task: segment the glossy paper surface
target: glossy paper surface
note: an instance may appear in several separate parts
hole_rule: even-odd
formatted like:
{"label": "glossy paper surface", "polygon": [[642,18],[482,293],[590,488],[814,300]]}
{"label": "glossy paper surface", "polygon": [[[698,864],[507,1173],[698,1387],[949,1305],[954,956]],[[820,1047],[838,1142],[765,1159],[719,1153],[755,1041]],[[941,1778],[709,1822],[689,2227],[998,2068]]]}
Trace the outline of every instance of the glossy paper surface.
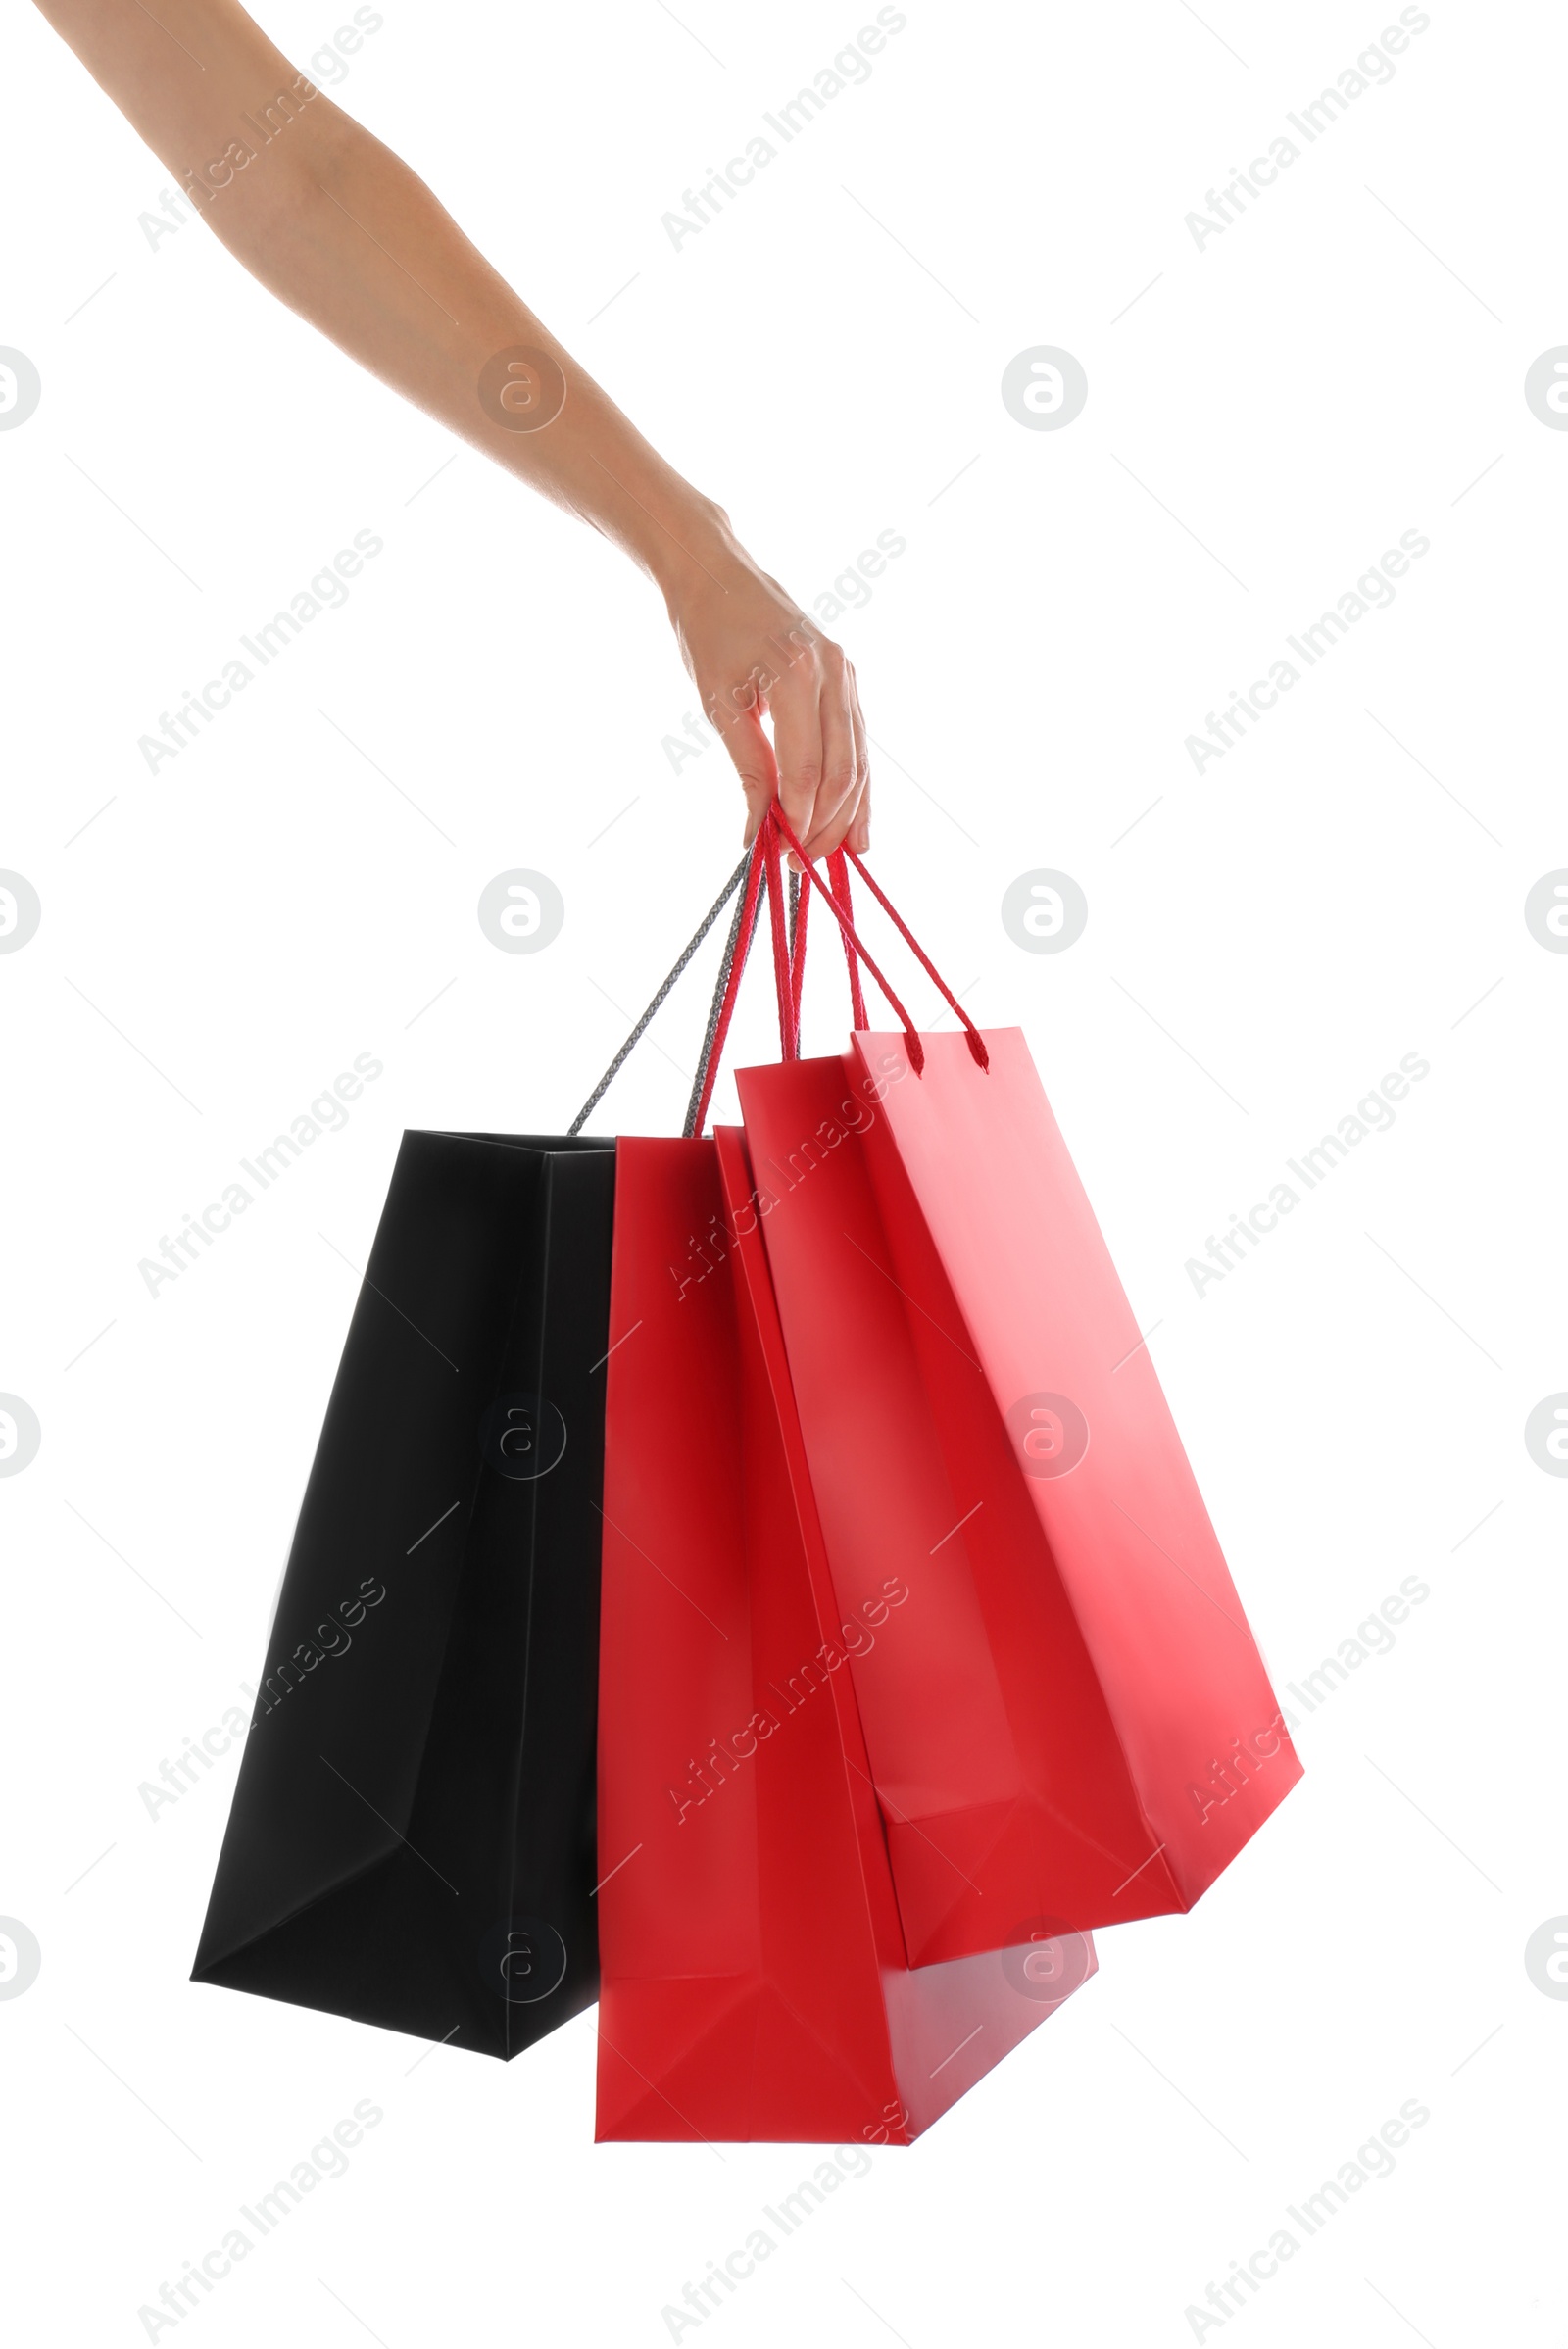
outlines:
{"label": "glossy paper surface", "polygon": [[597,1988],[593,1789],[604,1379],[613,1188],[613,1146],[566,1139],[410,1133],[404,1139],[331,1397],[281,1590],[194,1977],[508,2057],[590,2003]]}
{"label": "glossy paper surface", "polygon": [[1023,1918],[1043,1915],[1081,1929],[1191,1906],[1300,1776],[1277,1704],[1145,1346],[1018,1030],[988,1031],[989,1072],[956,1035],[928,1035],[923,1075],[909,1069],[902,1036],[859,1034],[847,1056],[741,1071],[739,1085],[765,1239],[816,1502],[841,1598],[877,1573],[902,1575],[910,1590],[899,1638],[852,1666],[911,1958],[918,1965],[1009,1942]]}
{"label": "glossy paper surface", "polygon": [[723,1129],[715,1142],[622,1141],[618,1160],[607,1434],[600,1726],[601,1998],[598,2136],[906,2143],[1015,2045],[1094,1965],[1087,1942],[989,1956],[909,1972],[850,1673],[851,1649],[871,1657],[902,1639],[909,1607],[878,1559],[833,1586],[827,1569],[740,1135]]}

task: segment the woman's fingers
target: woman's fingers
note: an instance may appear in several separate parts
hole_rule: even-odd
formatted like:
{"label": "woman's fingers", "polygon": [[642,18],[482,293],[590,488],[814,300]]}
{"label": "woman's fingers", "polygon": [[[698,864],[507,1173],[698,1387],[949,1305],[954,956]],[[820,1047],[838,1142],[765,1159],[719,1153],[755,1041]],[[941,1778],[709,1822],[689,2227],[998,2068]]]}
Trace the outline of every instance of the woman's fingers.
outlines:
{"label": "woman's fingers", "polygon": [[859,765],[853,711],[854,682],[850,664],[837,647],[825,646],[819,703],[823,762],[809,831],[801,835],[808,856],[815,861],[840,844],[854,815],[858,795]]}
{"label": "woman's fingers", "polygon": [[766,708],[773,723],[771,742],[762,722],[761,694],[753,686],[738,687],[713,701],[712,716],[741,781],[747,807],[746,843],[751,845],[767,805],[777,795],[784,814],[813,862],[848,841],[861,854],[869,844],[868,744],[853,667],[835,646],[822,645],[772,680]]}
{"label": "woman's fingers", "polygon": [[746,840],[752,842],[769,803],[776,797],[782,815],[812,862],[831,853],[852,835],[858,844],[867,837],[863,814],[868,767],[866,734],[853,667],[840,647],[821,635],[774,583],[748,562],[721,598],[697,588],[670,608],[684,658],[742,783],[747,808]]}
{"label": "woman's fingers", "polygon": [[870,841],[870,777],[867,734],[858,700],[857,684],[852,666],[850,673],[851,687],[851,707],[855,732],[858,780],[858,800],[847,836],[848,844],[858,856],[867,853]]}
{"label": "woman's fingers", "polygon": [[777,769],[772,746],[761,723],[760,711],[755,705],[741,709],[716,703],[711,715],[741,782],[747,811],[743,845],[750,846],[777,788]]}
{"label": "woman's fingers", "polygon": [[859,812],[852,828],[849,843],[857,855],[863,856],[870,849],[870,789],[868,779],[862,793]]}
{"label": "woman's fingers", "polygon": [[780,807],[797,838],[805,843],[811,826],[825,767],[819,668],[813,648],[798,657],[776,681],[769,696]]}

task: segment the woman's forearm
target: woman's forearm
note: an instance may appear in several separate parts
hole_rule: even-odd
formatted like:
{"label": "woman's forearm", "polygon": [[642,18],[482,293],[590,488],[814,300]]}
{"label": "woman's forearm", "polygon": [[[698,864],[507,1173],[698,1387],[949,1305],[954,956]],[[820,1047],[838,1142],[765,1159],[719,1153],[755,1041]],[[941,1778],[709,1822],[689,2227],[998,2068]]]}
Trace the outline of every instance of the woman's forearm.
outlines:
{"label": "woman's forearm", "polygon": [[518,477],[590,522],[639,563],[661,588],[688,668],[739,772],[748,805],[748,838],[775,789],[809,854],[818,856],[847,836],[858,850],[869,840],[866,740],[852,668],[842,653],[737,543],[723,511],[670,467],[478,252],[416,174],[301,75],[234,0],[37,0],[44,14],[169,170],[213,232],[261,282],[370,371]]}
{"label": "woman's forearm", "polygon": [[41,0],[46,14],[164,163],[210,228],[259,281],[378,377],[518,476],[605,531],[670,593],[694,567],[721,567],[727,537],[719,512],[671,469],[479,253],[415,171],[307,81],[237,6],[189,8],[183,0],[155,0],[157,18],[126,0]]}

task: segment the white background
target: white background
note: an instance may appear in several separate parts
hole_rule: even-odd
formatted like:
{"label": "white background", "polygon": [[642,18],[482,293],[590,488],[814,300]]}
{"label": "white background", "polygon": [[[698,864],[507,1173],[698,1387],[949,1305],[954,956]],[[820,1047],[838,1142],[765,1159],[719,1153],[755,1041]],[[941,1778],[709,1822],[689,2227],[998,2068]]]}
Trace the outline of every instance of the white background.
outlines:
{"label": "white background", "polygon": [[[1527,932],[1525,892],[1568,859],[1558,718],[1567,443],[1525,405],[1526,367],[1567,336],[1560,245],[1564,23],[1545,8],[1449,7],[1230,229],[1199,248],[1183,220],[1396,19],[1363,0],[1287,14],[1241,0],[1001,13],[910,1],[906,29],[717,221],[674,251],[660,218],[843,47],[863,19],[822,0],[780,14],[709,0],[556,12],[392,1],[334,94],[423,174],[473,237],[779,577],[809,603],[886,529],[908,545],[844,623],[878,755],[876,867],[981,1020],[1023,1024],[1134,1302],[1277,1682],[1300,1681],[1412,1574],[1431,1595],[1298,1729],[1306,1780],[1194,1914],[1102,1934],[1100,1977],[910,2150],[884,2150],[699,2329],[705,2342],[1190,2341],[1185,2313],[1410,2098],[1431,2112],[1406,2148],[1215,2334],[1261,2344],[1563,2344],[1561,2100],[1568,2009],[1526,1976],[1527,1937],[1568,1907],[1561,1793],[1564,1483],[1526,1454],[1526,1413],[1568,1384],[1561,1194],[1567,962]],[[10,2320],[19,2339],[142,2340],[137,2313],[364,2097],[385,2121],[176,2330],[221,2342],[666,2341],[662,2311],[820,2158],[796,2147],[592,2147],[592,2016],[508,2066],[186,1982],[233,1780],[233,1754],[153,1821],[137,1790],[252,1680],[356,1282],[404,1125],[555,1129],[569,1119],[739,853],[740,800],[716,748],[673,776],[662,743],[695,705],[656,596],[633,568],[377,386],[257,288],[197,223],[150,247],[139,221],[168,179],[41,20],[18,11],[5,27],[7,276],[0,335],[42,372],[38,413],[1,440],[7,695],[0,857],[42,897],[38,935],[0,964],[6,1107],[0,1379],[41,1421],[39,1456],[0,1488],[7,1814],[0,1904],[41,1942],[39,1979],[1,2009]],[[193,746],[150,776],[136,742],[362,528],[385,553]],[[385,1064],[351,1115],[156,1299],[136,1266],[362,1052]],[[1431,551],[1237,749],[1197,774],[1183,742],[1411,528]],[[1184,1266],[1408,1052],[1431,1075],[1240,1268],[1199,1297]],[[695,971],[607,1103],[621,1131],[676,1131],[707,995]],[[501,954],[475,920],[483,884],[516,865],[555,879],[567,918],[548,953]],[[1090,922],[1065,954],[1021,953],[1000,924],[1003,890],[1037,866],[1077,878]],[[1074,352],[1091,390],[1069,428],[1023,430],[999,396],[1005,364],[1037,344]],[[335,28],[322,0],[275,0],[267,25],[302,67]],[[807,1045],[840,1049],[843,974],[821,957]],[[754,971],[741,1056],[767,1054],[767,988]]]}

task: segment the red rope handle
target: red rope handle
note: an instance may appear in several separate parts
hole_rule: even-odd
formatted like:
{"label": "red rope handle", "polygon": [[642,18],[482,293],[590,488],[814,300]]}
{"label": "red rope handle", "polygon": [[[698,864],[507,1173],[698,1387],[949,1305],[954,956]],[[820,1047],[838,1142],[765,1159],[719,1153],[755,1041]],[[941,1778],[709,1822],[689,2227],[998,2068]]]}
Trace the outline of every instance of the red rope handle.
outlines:
{"label": "red rope handle", "polygon": [[764,817],[760,835],[764,844],[782,1060],[789,1061],[798,1057],[798,1019],[792,994],[781,856],[776,828]]}
{"label": "red rope handle", "polygon": [[911,1066],[917,1075],[923,1071],[926,1053],[912,1019],[856,931],[846,858],[853,863],[963,1025],[971,1056],[982,1070],[989,1070],[989,1054],[979,1031],[858,855],[842,848],[827,858],[832,889],[817,874],[775,798],[754,841],[737,942],[694,1125],[696,1135],[703,1134],[754,929],[761,888],[766,877],[783,1059],[798,1059],[809,890],[800,902],[792,950],[785,918],[780,836],[797,856],[807,883],[822,896],[839,928],[850,978],[854,1022],[860,1031],[869,1026],[859,976],[860,962],[871,973],[903,1029]]}
{"label": "red rope handle", "polygon": [[765,825],[781,834],[799,857],[804,873],[824,900],[847,941],[851,943],[876,981],[904,1030],[911,1066],[917,1075],[923,1070],[925,1057],[923,1047],[910,1017],[834,898],[808,858],[776,798],[770,805]]}
{"label": "red rope handle", "polygon": [[979,1032],[906,925],[856,852],[852,848],[848,853],[850,859],[964,1026],[971,1055],[982,1069],[989,1068],[989,1055]]}
{"label": "red rope handle", "polygon": [[[868,1024],[857,956],[848,937],[841,932],[841,941],[849,975],[854,1029],[863,1032]],[[828,864],[831,890],[847,919],[853,923],[853,905],[849,876],[844,851],[842,847],[829,854]]]}
{"label": "red rope handle", "polygon": [[807,889],[802,892],[798,900],[794,935],[791,951],[790,985],[793,1030],[795,1041],[795,1056],[800,1057],[800,1046],[802,994],[808,935],[808,921],[811,893]]}

